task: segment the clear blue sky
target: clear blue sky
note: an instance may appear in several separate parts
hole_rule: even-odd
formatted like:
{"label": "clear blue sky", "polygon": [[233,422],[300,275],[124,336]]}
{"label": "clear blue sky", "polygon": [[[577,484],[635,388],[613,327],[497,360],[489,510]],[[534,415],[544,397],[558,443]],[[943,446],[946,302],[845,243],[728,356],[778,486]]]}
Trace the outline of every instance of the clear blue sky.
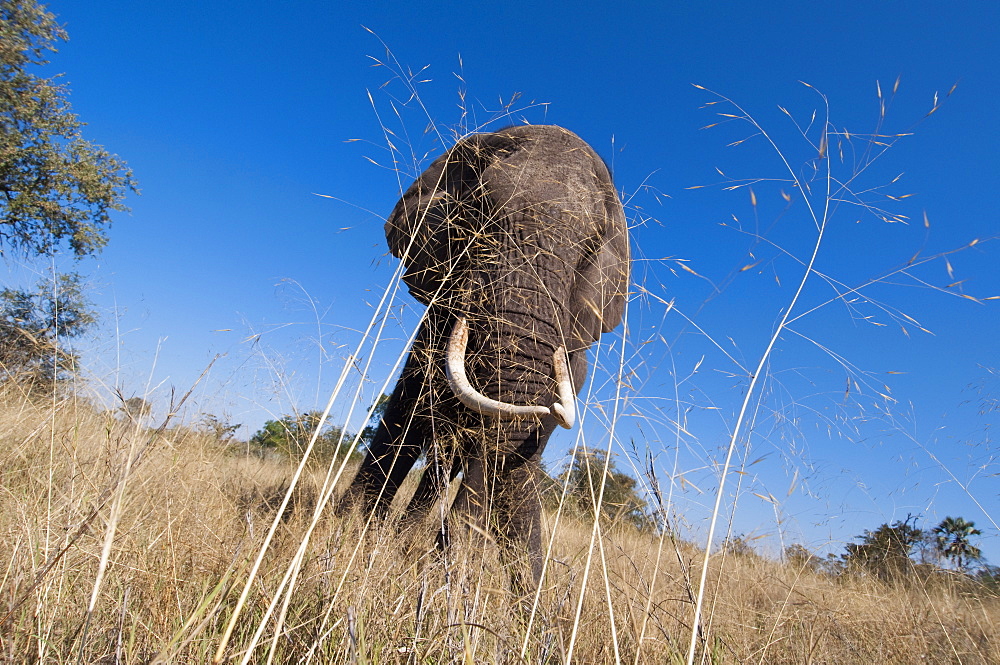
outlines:
{"label": "clear blue sky", "polygon": [[[1000,296],[1000,232],[995,196],[1000,148],[1000,9],[996,3],[808,3],[451,3],[51,2],[72,38],[53,58],[50,72],[65,72],[74,109],[88,123],[87,136],[128,160],[143,190],[113,228],[108,249],[79,267],[91,275],[104,322],[102,336],[85,355],[93,375],[131,395],[148,393],[163,411],[171,386],[183,393],[217,352],[226,354],[195,393],[195,405],[256,429],[267,417],[323,405],[396,265],[383,244],[382,221],[423,159],[443,150],[435,133],[525,121],[565,125],[583,137],[608,161],[629,204],[636,258],[635,282],[654,296],[638,294],[630,306],[629,406],[619,434],[654,454],[662,475],[676,467],[685,474],[674,497],[691,533],[699,533],[717,480],[705,466],[718,459],[752,369],[801,274],[815,232],[801,199],[786,183],[759,182],[755,209],[748,190],[723,191],[724,178],[788,178],[781,162],[760,136],[727,148],[754,133],[741,121],[701,130],[733,110],[691,84],[701,84],[736,101],[779,140],[796,174],[825,164],[777,107],[782,105],[804,128],[823,102],[801,79],[828,96],[834,127],[852,133],[852,143],[830,148],[836,174],[847,177],[864,158],[862,135],[877,130],[879,119],[878,81],[885,100],[900,79],[880,133],[911,132],[850,184],[860,197],[912,222],[891,225],[849,202],[838,206],[816,268],[851,289],[900,268],[918,251],[924,257],[983,239],[978,246],[864,289],[852,306],[839,299],[800,320],[778,343],[753,427],[748,462],[766,455],[728,487],[741,491],[733,526],[775,549],[776,536],[834,550],[864,529],[914,513],[928,525],[959,513],[988,532],[981,545],[1000,564],[1000,485],[991,428],[997,413],[979,414],[975,385],[984,381],[1000,397],[997,301],[975,302],[955,295]],[[404,309],[368,376],[384,382],[416,316]],[[829,300],[836,292],[817,279],[805,290],[799,313]],[[574,439],[568,434],[552,438],[550,464],[557,465]],[[403,174],[393,171],[383,126],[392,130]],[[398,74],[421,71],[412,101]],[[903,312],[935,334],[900,330],[905,318]],[[595,372],[605,398],[610,362]],[[504,116],[502,104],[518,92],[513,115]],[[756,246],[736,226],[768,238]],[[937,92],[944,104],[924,122]],[[678,398],[686,430],[677,434]],[[611,338],[603,354],[622,352]]]}

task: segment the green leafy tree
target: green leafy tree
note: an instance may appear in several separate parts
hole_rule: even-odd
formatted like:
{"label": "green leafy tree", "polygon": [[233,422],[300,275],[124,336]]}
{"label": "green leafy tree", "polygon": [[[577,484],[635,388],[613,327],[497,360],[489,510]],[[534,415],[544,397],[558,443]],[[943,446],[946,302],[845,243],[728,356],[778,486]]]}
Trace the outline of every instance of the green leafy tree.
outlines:
{"label": "green leafy tree", "polygon": [[233,443],[236,433],[242,425],[231,423],[228,419],[220,417],[214,414],[203,414],[199,420],[198,425],[199,430],[208,434],[216,438],[221,444],[229,444]]}
{"label": "green leafy tree", "polygon": [[61,274],[52,284],[41,280],[34,291],[7,288],[0,291],[0,381],[19,380],[40,387],[53,385],[76,369],[77,356],[65,345],[66,340],[78,337],[90,329],[96,320],[89,302],[84,295],[79,274]]}
{"label": "green leafy tree", "polygon": [[134,421],[140,421],[149,416],[152,410],[152,405],[142,397],[134,396],[123,401],[121,411],[126,417]]}
{"label": "green leafy tree", "polygon": [[742,534],[732,536],[727,536],[720,546],[720,551],[727,556],[746,559],[758,559],[760,558],[747,537]]}
{"label": "green leafy tree", "polygon": [[379,425],[387,407],[390,396],[382,393],[376,401],[372,410],[372,415],[368,423],[361,433],[359,440],[362,448],[367,448],[374,439]]}
{"label": "green leafy tree", "polygon": [[31,71],[49,63],[45,56],[68,37],[49,12],[33,0],[0,0],[0,252],[8,249],[27,253],[50,254],[66,244],[77,257],[94,253],[104,245],[111,212],[125,210],[123,200],[127,191],[135,191],[136,183],[125,163],[102,148],[85,140],[81,134],[82,123],[72,111],[67,100],[68,88],[55,77],[42,79]]}
{"label": "green leafy tree", "polygon": [[897,520],[891,525],[885,523],[872,532],[867,530],[858,538],[861,542],[848,544],[846,548],[846,554],[842,555],[846,569],[855,572],[864,571],[886,580],[900,578],[910,571],[915,563],[910,558],[912,550],[926,537],[924,531],[916,527],[914,517],[908,515],[905,520]]}
{"label": "green leafy tree", "polygon": [[[280,455],[299,460],[303,456],[314,433],[319,425],[322,415],[318,410],[301,414],[286,415],[278,420],[270,420],[250,438],[250,444],[262,452],[272,451]],[[328,461],[336,455],[341,455],[346,452],[352,456],[357,455],[351,447],[354,437],[339,426],[328,424],[322,428],[318,437],[311,457],[317,461]]]}
{"label": "green leafy tree", "polygon": [[969,564],[982,558],[982,553],[979,548],[971,544],[971,537],[983,534],[980,530],[975,528],[974,522],[970,522],[960,517],[954,518],[949,516],[933,529],[934,541],[937,551],[946,558],[954,562],[957,569],[964,572]]}
{"label": "green leafy tree", "polygon": [[822,563],[818,556],[803,545],[799,543],[794,543],[784,548],[784,559],[788,564],[797,569],[803,569],[816,570],[820,567]]}
{"label": "green leafy tree", "polygon": [[[631,524],[640,530],[653,529],[656,525],[655,519],[646,512],[647,504],[637,492],[637,481],[629,475],[617,469],[613,459],[608,461],[603,451],[594,451],[578,454],[569,466],[557,479],[557,485],[552,488],[558,491],[565,485],[567,489],[567,500],[571,509],[592,518],[594,514],[594,507],[601,490],[602,474],[604,475],[604,493],[601,505],[601,515],[612,520],[620,520]],[[607,472],[603,473],[607,462]]]}
{"label": "green leafy tree", "polygon": [[977,572],[974,579],[987,591],[995,596],[1000,596],[1000,567],[987,564],[984,564]]}
{"label": "green leafy tree", "polygon": [[846,571],[846,563],[843,555],[839,556],[835,553],[830,552],[819,564],[818,569],[822,572],[831,577],[837,577]]}

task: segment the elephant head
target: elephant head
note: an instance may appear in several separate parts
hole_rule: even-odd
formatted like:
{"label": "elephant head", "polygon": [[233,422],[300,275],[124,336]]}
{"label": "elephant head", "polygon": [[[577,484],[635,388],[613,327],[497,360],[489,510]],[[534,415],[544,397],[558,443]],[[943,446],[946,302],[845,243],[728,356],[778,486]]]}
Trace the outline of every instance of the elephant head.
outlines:
{"label": "elephant head", "polygon": [[348,495],[362,499],[365,506],[384,512],[399,486],[421,452],[426,452],[430,465],[412,502],[416,510],[434,499],[447,479],[465,474],[454,508],[507,542],[526,544],[536,579],[540,572],[540,503],[535,490],[543,447],[557,424],[569,428],[575,421],[575,399],[585,380],[588,347],[622,321],[629,276],[629,242],[624,214],[606,165],[587,144],[571,132],[557,126],[522,126],[467,137],[433,162],[402,195],[384,226],[390,250],[406,267],[403,279],[414,297],[429,308],[378,430]]}

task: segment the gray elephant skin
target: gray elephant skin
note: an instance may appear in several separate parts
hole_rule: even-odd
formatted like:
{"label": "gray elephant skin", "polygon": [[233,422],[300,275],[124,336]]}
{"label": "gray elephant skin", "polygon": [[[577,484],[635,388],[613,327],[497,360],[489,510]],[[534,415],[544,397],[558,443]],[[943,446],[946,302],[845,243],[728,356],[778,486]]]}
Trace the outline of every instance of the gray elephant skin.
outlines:
{"label": "gray elephant skin", "polygon": [[588,347],[622,321],[629,280],[629,239],[624,213],[605,163],[583,140],[558,126],[520,126],[466,137],[432,163],[399,199],[385,226],[388,246],[406,269],[403,279],[413,296],[427,307],[425,317],[367,454],[345,497],[349,503],[384,516],[407,473],[423,452],[428,464],[406,513],[424,515],[461,471],[462,477],[449,519],[472,524],[471,533],[490,534],[508,558],[513,552],[537,584],[542,570],[540,481],[542,450],[556,426],[573,427],[575,398],[586,380]]}

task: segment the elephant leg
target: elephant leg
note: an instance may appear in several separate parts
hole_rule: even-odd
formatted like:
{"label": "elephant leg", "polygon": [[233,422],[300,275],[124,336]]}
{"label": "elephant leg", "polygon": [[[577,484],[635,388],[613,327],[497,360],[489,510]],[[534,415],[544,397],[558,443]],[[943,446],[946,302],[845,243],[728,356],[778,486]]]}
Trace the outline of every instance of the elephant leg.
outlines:
{"label": "elephant leg", "polygon": [[541,499],[542,452],[556,425],[554,418],[546,418],[536,427],[530,430],[522,441],[499,460],[494,475],[495,488],[492,498],[492,527],[506,565],[510,569],[513,589],[524,596],[541,583],[544,558],[542,546]]}
{"label": "elephant leg", "polygon": [[496,538],[501,547],[501,555],[512,576],[512,585],[517,593],[525,595],[533,590],[541,582],[544,559],[542,537],[540,486],[537,474],[542,472],[536,463],[528,462],[501,475],[497,480],[498,487],[493,500],[493,527]]}
{"label": "elephant leg", "polygon": [[514,469],[504,469],[504,460],[484,460],[476,458],[470,461],[451,512],[439,536],[439,546],[448,547],[451,543],[451,532],[456,519],[461,529],[460,540],[473,551],[480,550],[491,536],[499,546],[502,560],[510,572],[512,586],[519,595],[527,595],[541,581],[543,562],[541,515],[537,460],[519,463]]}
{"label": "elephant leg", "polygon": [[390,398],[373,440],[368,447],[363,461],[344,499],[344,503],[361,507],[366,513],[373,511],[380,515],[386,514],[401,484],[414,465],[425,445],[425,436],[413,417],[414,405],[418,403],[425,384],[419,364],[411,352],[401,377]]}
{"label": "elephant leg", "polygon": [[442,525],[438,538],[438,545],[443,549],[449,547],[451,543],[452,522],[456,519],[462,520],[463,532],[469,533],[471,538],[475,540],[474,546],[480,547],[484,545],[480,540],[489,533],[489,519],[490,503],[489,498],[492,488],[489,479],[489,466],[477,457],[467,461],[462,482],[448,516]]}
{"label": "elephant leg", "polygon": [[372,511],[379,515],[385,515],[404,479],[414,465],[422,449],[422,437],[411,430],[403,433],[401,440],[394,441],[377,436],[370,446],[348,493],[348,502],[361,507],[366,513]]}
{"label": "elephant leg", "polygon": [[444,497],[449,485],[457,476],[462,469],[453,456],[443,456],[441,452],[436,452],[428,461],[417,488],[410,500],[406,513],[419,519],[425,516],[437,500]]}

